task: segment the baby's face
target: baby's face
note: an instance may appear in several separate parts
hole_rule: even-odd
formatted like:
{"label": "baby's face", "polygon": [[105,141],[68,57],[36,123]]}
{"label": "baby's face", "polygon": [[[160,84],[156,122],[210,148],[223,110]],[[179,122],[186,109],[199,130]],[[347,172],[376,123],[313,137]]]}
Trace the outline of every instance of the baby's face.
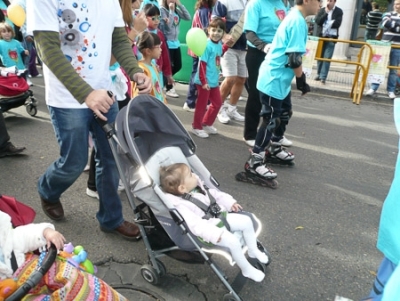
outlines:
{"label": "baby's face", "polygon": [[183,183],[181,184],[184,188],[185,192],[188,193],[195,188],[196,188],[197,184],[197,179],[195,175],[193,174],[189,168],[186,168],[183,172],[184,174]]}

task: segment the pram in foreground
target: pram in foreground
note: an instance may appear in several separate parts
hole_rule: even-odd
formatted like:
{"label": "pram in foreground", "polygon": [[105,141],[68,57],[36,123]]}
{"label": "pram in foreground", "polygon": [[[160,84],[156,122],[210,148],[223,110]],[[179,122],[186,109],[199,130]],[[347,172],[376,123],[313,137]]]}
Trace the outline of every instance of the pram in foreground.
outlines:
{"label": "pram in foreground", "polygon": [[[166,106],[155,98],[147,95],[138,95],[128,105],[119,112],[115,124],[115,130],[108,124],[104,124],[103,128],[106,132],[130,203],[136,215],[136,222],[139,226],[149,256],[149,263],[142,266],[141,273],[144,279],[150,283],[155,284],[159,283],[161,277],[166,274],[166,267],[158,258],[168,255],[176,259],[194,263],[207,262],[216,275],[229,291],[222,300],[242,300],[237,293],[243,286],[246,279],[239,272],[231,285],[224,274],[207,253],[217,253],[231,260],[230,256],[223,248],[209,245],[204,243],[191,233],[182,217],[163,192],[159,185],[159,167],[176,163],[184,163],[190,166],[193,172],[197,174],[208,187],[218,189],[218,183],[195,154],[196,147],[194,142],[174,113]],[[245,213],[252,219],[257,236],[261,230],[261,223],[252,213]],[[249,258],[250,263],[255,267],[265,273],[267,264],[263,264],[255,259]],[[270,258],[269,254],[263,245],[257,240],[257,247]]]}

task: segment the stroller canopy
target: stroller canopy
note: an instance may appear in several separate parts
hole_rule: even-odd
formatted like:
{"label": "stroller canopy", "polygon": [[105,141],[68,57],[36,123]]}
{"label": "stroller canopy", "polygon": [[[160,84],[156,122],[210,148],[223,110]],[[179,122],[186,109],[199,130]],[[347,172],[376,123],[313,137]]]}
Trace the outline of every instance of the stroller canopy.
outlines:
{"label": "stroller canopy", "polygon": [[[140,158],[133,158],[137,161],[145,162],[154,153],[159,149],[168,146],[179,146],[185,155],[189,156],[194,153],[196,149],[196,145],[175,114],[164,104],[154,97],[147,95],[139,95],[129,102],[128,106],[124,107],[117,115],[116,123],[117,137],[122,146],[126,147],[134,157],[140,154]],[[138,154],[134,151],[135,147],[138,151]]]}

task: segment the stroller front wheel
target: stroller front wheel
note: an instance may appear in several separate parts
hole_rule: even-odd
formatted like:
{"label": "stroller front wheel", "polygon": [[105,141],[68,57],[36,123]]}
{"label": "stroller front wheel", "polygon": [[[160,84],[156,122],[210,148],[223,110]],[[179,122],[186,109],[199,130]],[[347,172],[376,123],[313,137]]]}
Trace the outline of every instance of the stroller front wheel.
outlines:
{"label": "stroller front wheel", "polygon": [[143,265],[140,270],[142,276],[144,280],[151,284],[156,285],[159,283],[160,279],[160,277],[157,272],[155,268],[150,265]]}

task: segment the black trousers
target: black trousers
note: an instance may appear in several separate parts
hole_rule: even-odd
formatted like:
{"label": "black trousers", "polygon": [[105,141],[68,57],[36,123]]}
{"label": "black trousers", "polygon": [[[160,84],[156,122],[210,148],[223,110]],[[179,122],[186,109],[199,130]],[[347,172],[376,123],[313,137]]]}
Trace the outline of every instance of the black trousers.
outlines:
{"label": "black trousers", "polygon": [[[182,66],[182,60],[180,47],[175,49],[169,49],[169,53],[172,71],[172,75],[174,75],[181,70]],[[168,84],[165,76],[164,79],[165,85],[167,88],[167,90],[169,90],[174,87],[173,86]]]}
{"label": "black trousers", "polygon": [[259,70],[261,64],[265,58],[266,54],[256,48],[252,47],[248,47],[246,58],[246,64],[248,71],[247,87],[248,93],[248,98],[245,109],[244,136],[244,140],[255,140],[257,134],[257,130],[260,122],[260,114],[261,108],[260,93],[256,87],[258,78]]}
{"label": "black trousers", "polygon": [[8,144],[10,139],[8,132],[6,128],[4,117],[2,112],[0,110],[0,149],[1,149],[5,148]]}

